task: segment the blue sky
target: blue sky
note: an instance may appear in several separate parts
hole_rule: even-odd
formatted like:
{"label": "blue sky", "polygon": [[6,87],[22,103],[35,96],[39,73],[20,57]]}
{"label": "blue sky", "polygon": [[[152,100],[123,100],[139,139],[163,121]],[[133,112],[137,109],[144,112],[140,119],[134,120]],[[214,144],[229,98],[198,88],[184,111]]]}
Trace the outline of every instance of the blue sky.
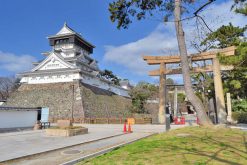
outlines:
{"label": "blue sky", "polygon": [[[157,79],[153,78],[147,76],[147,71],[153,68],[149,68],[141,59],[141,55],[148,54],[158,55],[165,54],[176,54],[177,48],[173,23],[165,26],[160,22],[149,19],[139,22],[134,22],[128,30],[117,30],[115,25],[109,19],[108,6],[109,0],[41,0],[37,1],[23,0],[0,0],[0,7],[0,76],[11,76],[19,72],[29,69],[31,65],[31,61],[34,61],[43,59],[42,52],[51,50],[46,37],[57,33],[66,21],[71,28],[82,34],[82,36],[95,45],[96,47],[92,56],[98,60],[101,69],[109,69],[122,78],[128,78],[134,83],[143,80],[151,82],[157,82]],[[246,18],[230,13],[230,5],[229,1],[221,1],[209,8],[203,13],[208,21],[213,30],[216,28],[231,21],[240,26],[246,22]],[[193,32],[194,21],[185,22],[185,30],[187,34],[187,42],[193,39],[191,32]],[[175,76],[174,80],[181,83],[181,77]],[[223,15],[226,17],[219,20],[217,17]],[[189,46],[189,50],[193,51]]]}

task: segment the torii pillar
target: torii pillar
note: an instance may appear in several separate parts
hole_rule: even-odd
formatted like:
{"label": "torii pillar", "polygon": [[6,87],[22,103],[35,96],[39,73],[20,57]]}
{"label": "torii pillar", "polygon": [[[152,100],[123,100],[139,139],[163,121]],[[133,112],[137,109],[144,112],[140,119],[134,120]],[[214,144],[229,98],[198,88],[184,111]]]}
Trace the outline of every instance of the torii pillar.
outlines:
{"label": "torii pillar", "polygon": [[225,124],[227,121],[227,117],[225,103],[223,88],[221,75],[220,64],[218,59],[217,58],[213,58],[213,70],[214,78],[215,96],[216,101],[217,117],[217,122],[220,124]]}
{"label": "torii pillar", "polygon": [[166,75],[164,73],[166,67],[165,63],[161,63],[160,66],[160,76],[159,93],[159,109],[158,118],[159,124],[165,124],[166,120],[166,116],[164,115],[166,115],[165,110],[166,106],[165,108],[166,102]]}

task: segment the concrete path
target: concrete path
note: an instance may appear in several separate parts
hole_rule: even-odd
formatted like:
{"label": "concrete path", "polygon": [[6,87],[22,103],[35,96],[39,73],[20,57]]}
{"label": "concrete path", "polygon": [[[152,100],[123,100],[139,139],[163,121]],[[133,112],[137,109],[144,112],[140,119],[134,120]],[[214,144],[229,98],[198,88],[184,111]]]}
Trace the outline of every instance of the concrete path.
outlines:
{"label": "concrete path", "polygon": [[[88,143],[80,145],[65,149],[63,149],[47,153],[41,154],[43,155],[36,156],[29,158],[11,162],[7,163],[10,165],[17,165],[15,164],[22,165],[57,165],[62,164],[69,161],[80,158],[81,157],[92,154],[101,150],[103,150],[112,147],[116,145],[127,143],[131,141],[145,137],[152,134],[153,133],[134,133],[130,134],[127,134],[120,136],[113,137],[108,139],[102,140],[97,141],[92,143]],[[75,152],[75,154],[65,154],[68,152]]]}
{"label": "concrete path", "polygon": [[75,136],[71,137],[58,137],[46,136],[44,131],[33,131],[13,133],[7,133],[1,134],[0,139],[0,162],[25,156],[35,154],[52,150],[60,148],[62,148],[83,143],[113,136],[120,135],[122,134],[121,130],[116,130],[112,131],[104,130],[96,128],[90,128],[88,134]]}
{"label": "concrete path", "polygon": [[239,129],[245,131],[247,131],[247,124],[238,124],[234,126],[228,126],[231,128]]}
{"label": "concrete path", "polygon": [[[30,155],[39,154],[30,158],[29,156],[27,159],[21,159],[16,163],[16,161],[8,162],[8,164],[34,164],[36,165],[41,164],[49,165],[47,164],[57,164],[65,162],[106,148],[120,144],[125,143],[156,133],[165,132],[165,125],[134,125],[133,128],[134,133],[130,134],[123,135],[122,133],[123,125],[114,125],[102,124],[92,125],[88,124],[86,125],[82,125],[89,129],[89,134],[76,136],[72,137],[49,137],[44,134],[44,131],[30,131],[18,133],[6,133],[0,135],[0,162],[13,159],[24,157]],[[78,154],[65,154],[62,152],[67,150],[77,150]],[[171,129],[182,127],[173,125]],[[88,142],[95,140],[89,144]]]}

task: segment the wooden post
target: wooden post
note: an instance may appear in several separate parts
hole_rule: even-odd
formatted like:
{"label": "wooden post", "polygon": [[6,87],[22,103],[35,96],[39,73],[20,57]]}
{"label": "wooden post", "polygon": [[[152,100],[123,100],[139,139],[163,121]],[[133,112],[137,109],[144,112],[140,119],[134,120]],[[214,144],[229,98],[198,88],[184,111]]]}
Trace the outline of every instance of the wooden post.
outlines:
{"label": "wooden post", "polygon": [[220,124],[224,124],[226,123],[226,119],[227,115],[226,112],[224,96],[223,89],[222,81],[221,77],[220,66],[219,60],[217,58],[213,58],[213,70],[214,78],[215,96],[216,100],[217,118],[217,122]]}
{"label": "wooden post", "polygon": [[177,117],[177,87],[175,87],[174,92],[174,117]]}
{"label": "wooden post", "polygon": [[165,95],[166,81],[166,76],[164,75],[165,65],[166,64],[162,63],[160,65],[160,78],[159,93],[159,115],[158,113],[159,124],[165,124],[165,105],[166,101],[165,99],[166,93]]}
{"label": "wooden post", "polygon": [[232,121],[232,112],[231,99],[230,93],[228,93],[226,94],[227,104],[227,113],[228,111],[227,116],[227,121],[231,123]]}

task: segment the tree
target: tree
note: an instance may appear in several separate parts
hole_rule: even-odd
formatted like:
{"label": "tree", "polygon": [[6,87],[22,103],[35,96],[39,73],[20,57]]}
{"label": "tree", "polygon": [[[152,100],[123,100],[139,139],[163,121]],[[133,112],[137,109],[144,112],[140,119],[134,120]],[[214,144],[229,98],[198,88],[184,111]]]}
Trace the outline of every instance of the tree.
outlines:
{"label": "tree", "polygon": [[215,31],[211,33],[209,33],[205,39],[201,42],[201,46],[210,43],[211,46],[207,49],[218,48],[218,49],[225,48],[231,46],[238,46],[244,40],[240,37],[244,37],[244,32],[246,31],[247,27],[247,26],[243,27],[244,28],[238,27],[234,27],[230,22],[229,25],[224,25],[219,28]]}
{"label": "tree", "polygon": [[192,75],[192,79],[195,85],[196,93],[196,94],[202,101],[205,107],[209,110],[209,106],[208,108],[209,103],[209,99],[214,97],[215,96],[214,89],[214,81],[212,77],[212,74],[204,73],[197,73]]}
{"label": "tree", "polygon": [[181,63],[183,76],[184,82],[185,91],[188,99],[191,103],[195,109],[198,115],[198,117],[202,125],[212,125],[212,123],[206,114],[207,109],[203,104],[201,100],[196,96],[193,90],[191,80],[189,66],[187,51],[185,42],[185,38],[181,20],[181,1],[179,0],[175,0],[175,7],[174,11],[175,19],[175,24],[177,37],[179,48],[180,55],[181,59]]}
{"label": "tree", "polygon": [[0,77],[0,99],[5,100],[7,100],[13,91],[14,92],[19,86],[19,79],[12,78],[8,77]]}
{"label": "tree", "polygon": [[[186,46],[185,43],[185,38],[183,29],[182,24],[181,12],[190,12],[185,8],[189,5],[194,3],[194,0],[174,0],[176,1],[170,0],[118,0],[109,4],[109,10],[111,14],[110,18],[113,22],[117,21],[117,28],[120,29],[121,27],[125,29],[128,28],[129,24],[132,23],[131,17],[136,17],[138,21],[144,19],[149,13],[149,16],[153,16],[155,11],[159,11],[164,13],[163,21],[165,22],[168,21],[171,16],[174,15],[175,21],[174,19],[176,31],[179,49],[181,60],[182,72],[184,81],[185,91],[188,99],[194,107],[197,112],[199,120],[202,125],[212,125],[212,123],[208,117],[207,117],[205,108],[202,103],[200,99],[196,96],[192,88],[189,65]],[[199,12],[215,0],[208,0],[205,4],[201,5],[193,14],[190,18],[198,17],[201,19],[203,18],[199,16]],[[184,2],[184,5],[181,3]]]}
{"label": "tree", "polygon": [[246,38],[244,34],[247,28],[247,25],[241,28],[242,27],[236,27],[229,23],[229,25],[224,25],[219,28],[215,31],[211,33],[210,32],[201,44],[202,45],[204,45],[208,43],[211,43],[209,49],[216,48],[225,48],[231,46],[236,46],[237,48],[235,55],[236,56],[232,56],[226,57],[219,54],[218,57],[221,64],[226,65],[230,65],[234,66],[234,69],[230,71],[222,73],[222,77],[224,84],[224,91],[225,93],[230,92],[234,98],[246,97],[247,91],[247,56],[247,45]]}
{"label": "tree", "polygon": [[112,82],[114,83],[112,84],[119,85],[120,85],[120,80],[115,74],[114,75],[112,71],[108,70],[105,69],[103,72],[100,72],[100,76],[106,79],[107,80],[111,81]]}
{"label": "tree", "polygon": [[246,2],[247,0],[234,0],[234,6],[233,4],[232,9],[235,9],[235,12],[241,14],[245,15],[246,17],[247,15],[247,3]]}
{"label": "tree", "polygon": [[158,87],[154,85],[144,82],[139,82],[135,87],[131,89],[130,94],[132,101],[131,111],[134,113],[146,113],[145,106],[147,100],[150,99],[155,99],[153,98],[157,97],[158,89]]}

